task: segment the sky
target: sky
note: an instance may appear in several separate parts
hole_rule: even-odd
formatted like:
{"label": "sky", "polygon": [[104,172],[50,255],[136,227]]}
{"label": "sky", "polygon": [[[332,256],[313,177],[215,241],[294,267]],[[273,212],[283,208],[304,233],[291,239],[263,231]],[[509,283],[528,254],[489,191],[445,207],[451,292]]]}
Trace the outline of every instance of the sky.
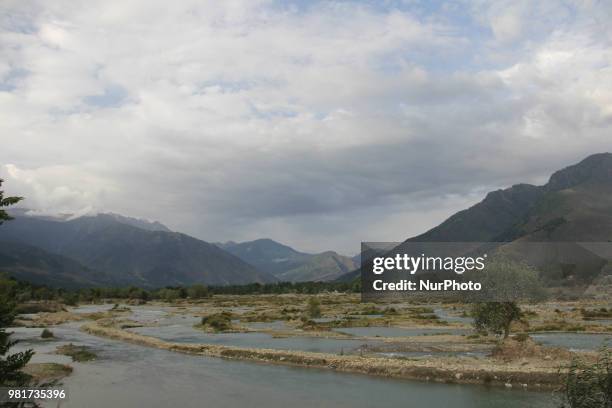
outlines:
{"label": "sky", "polygon": [[359,252],[360,241],[401,241],[441,223],[448,216],[481,200],[487,192],[522,182],[544,184],[552,172],[598,152],[612,151],[612,1],[433,1],[129,0],[3,0],[0,4],[0,173],[6,192],[26,196],[23,206],[43,214],[112,212],[160,221],[172,229],[212,242],[269,237],[305,251],[335,250],[351,255]]}

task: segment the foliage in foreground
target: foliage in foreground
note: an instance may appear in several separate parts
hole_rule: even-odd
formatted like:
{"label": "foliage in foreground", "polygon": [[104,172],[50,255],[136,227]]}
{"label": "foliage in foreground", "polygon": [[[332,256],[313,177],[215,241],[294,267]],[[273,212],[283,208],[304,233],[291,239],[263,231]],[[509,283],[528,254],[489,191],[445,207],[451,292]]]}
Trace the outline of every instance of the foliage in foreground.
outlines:
{"label": "foliage in foreground", "polygon": [[[5,328],[11,326],[15,316],[15,285],[14,281],[6,280],[0,280],[0,386],[20,386],[27,385],[31,380],[31,376],[23,372],[22,370],[32,357],[34,351],[30,350],[13,354],[8,354],[11,347],[13,347],[17,342],[10,339],[11,333],[7,333]],[[20,197],[4,197],[4,193],[0,189],[0,224],[12,218],[1,208],[10,206],[23,199]],[[0,188],[3,181],[0,178]]]}
{"label": "foliage in foreground", "polygon": [[563,408],[612,408],[612,352],[605,347],[601,352],[597,362],[594,364],[589,364],[577,359],[573,360],[568,371],[563,389],[564,403],[560,406]]}

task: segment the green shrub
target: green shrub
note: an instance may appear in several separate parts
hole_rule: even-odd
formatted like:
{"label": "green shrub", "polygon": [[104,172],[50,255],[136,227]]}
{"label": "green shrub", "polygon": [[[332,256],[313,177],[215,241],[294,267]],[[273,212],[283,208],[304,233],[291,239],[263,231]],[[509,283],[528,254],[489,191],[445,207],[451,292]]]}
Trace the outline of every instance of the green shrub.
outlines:
{"label": "green shrub", "polygon": [[594,364],[587,363],[576,359],[570,364],[563,388],[564,400],[562,407],[577,408],[607,408],[612,407],[612,354],[609,349],[604,348],[601,352],[597,362]]}
{"label": "green shrub", "polygon": [[46,339],[51,338],[55,337],[54,336],[53,332],[45,328],[43,330],[41,334],[41,338]]}
{"label": "green shrub", "polygon": [[71,357],[73,361],[81,362],[93,360],[96,358],[96,354],[90,351],[90,349],[86,346],[78,346],[71,343],[66,345],[58,347],[56,353],[66,355]]}
{"label": "green shrub", "polygon": [[217,331],[227,331],[232,329],[232,324],[231,322],[232,318],[232,314],[228,312],[222,312],[203,317],[202,316],[201,323],[202,327],[209,327]]}
{"label": "green shrub", "polygon": [[308,299],[307,312],[308,317],[313,318],[317,318],[321,316],[320,302],[319,301],[316,297],[312,297]]}
{"label": "green shrub", "polygon": [[62,299],[64,304],[70,306],[77,306],[78,304],[79,298],[78,294],[74,293],[70,292],[72,293],[66,293],[63,295],[63,299]]}
{"label": "green shrub", "polygon": [[187,289],[187,293],[189,297],[193,299],[197,299],[206,298],[210,296],[210,294],[207,287],[203,285],[199,284],[195,284],[193,285]]}

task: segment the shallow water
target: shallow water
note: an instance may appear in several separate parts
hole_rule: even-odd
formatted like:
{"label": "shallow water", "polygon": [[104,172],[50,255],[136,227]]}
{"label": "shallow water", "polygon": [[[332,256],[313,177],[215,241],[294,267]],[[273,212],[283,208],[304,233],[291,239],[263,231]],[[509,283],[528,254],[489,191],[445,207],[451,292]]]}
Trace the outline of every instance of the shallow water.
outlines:
{"label": "shallow water", "polygon": [[530,335],[534,340],[542,344],[551,346],[562,347],[572,350],[579,351],[590,351],[597,350],[604,345],[612,346],[612,334],[599,334],[577,333],[541,333]]}
{"label": "shallow water", "polygon": [[164,310],[152,309],[144,307],[131,307],[131,313],[129,316],[130,319],[141,323],[153,323],[168,318],[168,312]]}
{"label": "shallow water", "polygon": [[337,317],[319,317],[321,318],[316,318],[310,319],[313,321],[317,323],[326,323],[334,321],[338,319]]}
{"label": "shallow water", "polygon": [[167,341],[183,343],[203,343],[252,348],[270,348],[288,350],[334,353],[343,353],[355,352],[364,344],[374,345],[378,342],[366,342],[355,339],[336,339],[317,337],[295,337],[277,338],[265,333],[208,333],[183,325],[173,325],[169,326],[132,328],[128,330],[136,333],[159,338]]}
{"label": "shallow water", "polygon": [[373,337],[379,336],[382,337],[394,337],[417,336],[428,335],[451,334],[458,335],[467,334],[471,331],[464,329],[442,328],[409,328],[387,327],[369,326],[371,327],[355,327],[334,329],[335,331],[356,336]]}
{"label": "shallow water", "polygon": [[97,360],[85,363],[69,363],[74,366],[74,373],[63,381],[71,396],[61,407],[115,408],[140,407],[160,408],[171,407],[275,407],[396,407],[421,408],[425,407],[480,408],[516,408],[520,407],[551,408],[557,405],[549,394],[478,386],[414,382],[341,373],[325,370],[298,368],[232,361],[188,355],[123,343],[92,336],[78,331],[78,325],[70,324],[51,328],[61,341],[40,343],[36,338],[40,333],[40,329],[16,329],[16,337],[27,338],[30,343],[21,345],[34,347],[38,353],[34,358],[45,361],[66,362],[67,357],[49,354],[57,345],[68,340],[89,346],[100,356]]}
{"label": "shallow water", "polygon": [[472,324],[474,318],[461,316],[456,315],[445,309],[439,308],[434,310],[435,315],[440,319],[452,323],[457,323]]}

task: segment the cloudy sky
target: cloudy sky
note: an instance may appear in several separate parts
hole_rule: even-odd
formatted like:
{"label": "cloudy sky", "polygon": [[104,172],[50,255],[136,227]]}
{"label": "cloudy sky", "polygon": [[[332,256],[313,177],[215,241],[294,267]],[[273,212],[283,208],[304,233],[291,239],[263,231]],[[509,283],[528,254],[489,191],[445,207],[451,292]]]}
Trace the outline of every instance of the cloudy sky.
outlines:
{"label": "cloudy sky", "polygon": [[334,249],[348,254],[357,253],[362,240],[399,241],[436,225],[452,213],[481,200],[487,191],[520,182],[543,183],[553,171],[575,162],[592,153],[612,150],[612,1],[433,1],[109,0],[59,1],[1,0],[0,5],[0,172],[6,191],[27,196],[26,206],[45,213],[111,211],[160,221],[172,228],[209,241],[244,240],[268,236],[307,251]]}

